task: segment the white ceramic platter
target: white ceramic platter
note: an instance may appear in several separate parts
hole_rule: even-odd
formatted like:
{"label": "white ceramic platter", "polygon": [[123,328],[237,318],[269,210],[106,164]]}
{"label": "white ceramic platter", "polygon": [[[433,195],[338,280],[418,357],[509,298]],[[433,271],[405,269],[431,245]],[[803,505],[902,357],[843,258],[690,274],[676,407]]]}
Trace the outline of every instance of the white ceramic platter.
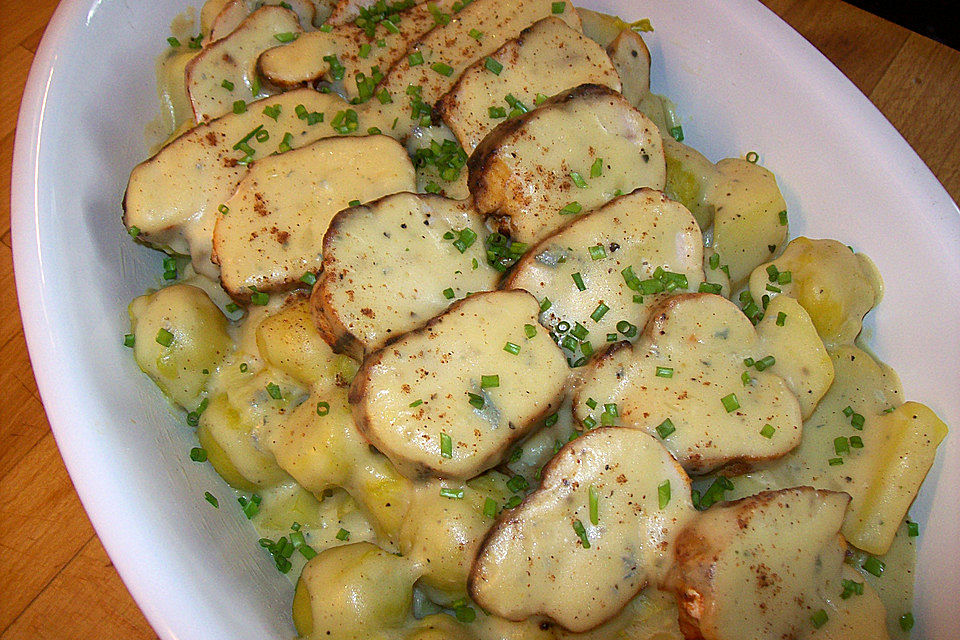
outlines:
{"label": "white ceramic platter", "polygon": [[[256,544],[256,536],[209,465],[191,464],[186,456],[194,438],[120,343],[128,327],[126,303],[154,283],[161,270],[159,254],[132,245],[121,226],[120,200],[131,168],[147,156],[144,127],[158,113],[153,71],[155,56],[163,49],[171,20],[188,7],[188,0],[153,2],[64,0],[52,20],[38,52],[23,100],[15,148],[12,226],[18,292],[31,358],[50,423],[79,495],[117,569],[158,634],[166,640],[260,640],[292,636],[289,608],[293,588]],[[632,18],[649,17],[657,30],[646,37],[654,60],[654,89],[679,103],[688,142],[714,160],[755,150],[777,176],[790,208],[791,234],[838,238],[873,257],[886,281],[886,297],[866,323],[876,353],[899,370],[907,398],[927,403],[949,424],[960,430],[960,213],[943,188],[895,130],[835,67],[762,5],[751,0],[674,0],[670,1],[596,0],[583,4]],[[922,524],[914,611],[918,638],[960,638],[960,618],[953,613],[960,576],[955,547],[960,526],[960,448],[956,432],[945,442],[912,513]],[[221,498],[216,511],[201,497],[206,489]]]}

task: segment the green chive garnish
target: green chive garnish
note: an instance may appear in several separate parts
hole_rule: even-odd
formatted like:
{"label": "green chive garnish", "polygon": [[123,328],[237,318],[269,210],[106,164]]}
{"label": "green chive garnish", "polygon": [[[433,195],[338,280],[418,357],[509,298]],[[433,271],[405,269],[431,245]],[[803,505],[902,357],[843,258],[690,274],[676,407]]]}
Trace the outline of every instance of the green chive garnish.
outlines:
{"label": "green chive garnish", "polygon": [[496,60],[491,57],[487,57],[484,64],[485,68],[489,71],[496,75],[500,75],[500,74],[503,69],[503,65]]}
{"label": "green chive garnish", "polygon": [[123,343],[125,347],[132,348],[135,346],[135,338],[134,334],[125,334]]}
{"label": "green chive garnish", "polygon": [[769,424],[765,424],[763,428],[761,429],[760,434],[764,437],[770,439],[772,438],[776,431],[776,429]]}
{"label": "green chive garnish", "polygon": [[520,346],[516,344],[511,342],[507,342],[504,346],[504,351],[505,351],[514,355],[518,355],[520,351]]}
{"label": "green chive garnish", "polygon": [[528,339],[535,337],[537,335],[537,331],[535,326],[530,324],[524,324],[524,330],[525,334]]}
{"label": "green chive garnish", "polygon": [[276,400],[282,400],[282,393],[278,385],[272,382],[269,382],[266,387],[267,392],[270,397]]}
{"label": "green chive garnish", "polygon": [[590,543],[588,538],[584,527],[581,521],[578,519],[573,522],[573,527],[574,531],[579,538],[584,549],[590,548]]}
{"label": "green chive garnish", "polygon": [[599,323],[605,314],[609,311],[609,307],[601,301],[596,308],[591,314],[590,316],[593,321]]}
{"label": "green chive garnish", "polygon": [[450,436],[445,432],[441,432],[440,437],[440,443],[441,457],[446,458],[452,458],[452,440]]}
{"label": "green chive garnish", "polygon": [[670,418],[666,418],[661,424],[656,427],[656,431],[661,439],[665,439],[669,436],[676,431],[676,429]]}
{"label": "green chive garnish", "polygon": [[477,394],[472,393],[468,392],[468,403],[477,409],[481,409],[485,406],[485,401],[483,397]]}
{"label": "green chive garnish", "polygon": [[725,409],[729,413],[735,411],[740,408],[739,402],[735,394],[732,393],[720,399]]}
{"label": "green chive garnish", "polygon": [[419,406],[424,403],[423,402],[421,398],[410,403],[409,406],[411,408],[415,408]]}
{"label": "green chive garnish", "polygon": [[578,290],[583,291],[587,289],[580,273],[576,272],[576,273],[572,274],[572,278]]}
{"label": "green chive garnish", "polygon": [[565,7],[565,2],[553,2],[551,5],[551,9],[553,14],[560,14],[564,13]]}
{"label": "green chive garnish", "polygon": [[658,377],[665,378],[673,378],[674,369],[669,367],[665,367],[657,366],[655,375]]}
{"label": "green chive garnish", "polygon": [[456,489],[444,487],[441,487],[439,494],[442,497],[453,499],[462,499],[464,496],[464,489]]}
{"label": "green chive garnish", "polygon": [[491,498],[487,497],[484,503],[483,513],[486,517],[491,518],[495,518],[497,511],[497,505],[496,501]]}
{"label": "green chive garnish", "polygon": [[233,113],[238,114],[243,114],[246,110],[247,106],[245,100],[238,100],[233,103],[232,110],[233,108]]}
{"label": "green chive garnish", "polygon": [[431,69],[440,74],[446,77],[450,77],[454,71],[453,67],[442,62],[436,62],[431,65]]}
{"label": "green chive garnish", "polygon": [[208,491],[204,493],[205,499],[212,505],[216,508],[219,508],[219,502],[217,498],[212,494]]}
{"label": "green chive garnish", "polygon": [[592,484],[589,488],[589,516],[590,522],[594,525],[598,525],[599,521],[599,495],[597,490]]}
{"label": "green chive garnish", "polygon": [[495,388],[499,387],[500,383],[498,375],[481,375],[481,388],[484,389],[491,388]]}
{"label": "green chive garnish", "polygon": [[829,619],[827,613],[822,608],[814,613],[811,617],[811,621],[814,627],[818,629],[825,625]]}
{"label": "green chive garnish", "polygon": [[671,499],[671,488],[669,479],[658,485],[658,492],[659,508],[662,509],[668,505]]}
{"label": "green chive garnish", "polygon": [[447,299],[452,299],[455,297],[455,293],[453,289],[452,288],[448,288],[444,290],[443,289],[442,295]]}
{"label": "green chive garnish", "polygon": [[900,628],[905,632],[910,631],[913,627],[915,623],[914,618],[911,612],[908,612],[901,616],[900,616],[898,620]]}
{"label": "green chive garnish", "polygon": [[559,210],[560,215],[579,214],[582,210],[582,206],[578,202],[574,201],[569,203]]}
{"label": "green chive garnish", "polygon": [[328,402],[324,401],[319,401],[316,406],[316,411],[317,415],[322,417],[328,415],[330,411],[330,406]]}
{"label": "green chive garnish", "polygon": [[336,539],[341,541],[345,541],[349,540],[350,536],[350,531],[345,529],[341,527],[336,535]]}
{"label": "green chive garnish", "polygon": [[885,564],[874,556],[870,556],[861,565],[864,570],[877,577],[881,577],[885,569]]}
{"label": "green chive garnish", "polygon": [[919,537],[919,526],[917,522],[909,521],[908,519],[907,524],[908,537]]}
{"label": "green chive garnish", "polygon": [[195,447],[190,450],[189,456],[192,461],[201,463],[206,461],[208,457],[205,449],[199,447]]}
{"label": "green chive garnish", "polygon": [[591,170],[590,172],[591,178],[596,178],[601,176],[603,171],[603,158],[597,158],[591,166]]}
{"label": "green chive garnish", "polygon": [[570,172],[570,177],[574,184],[579,188],[588,188],[588,184],[578,172]]}
{"label": "green chive garnish", "polygon": [[165,347],[170,347],[174,339],[174,334],[168,330],[164,328],[160,328],[157,334],[156,338],[156,342],[161,345]]}
{"label": "green chive garnish", "polygon": [[599,260],[605,258],[606,254],[603,245],[596,245],[589,248],[589,253],[593,261],[594,260]]}

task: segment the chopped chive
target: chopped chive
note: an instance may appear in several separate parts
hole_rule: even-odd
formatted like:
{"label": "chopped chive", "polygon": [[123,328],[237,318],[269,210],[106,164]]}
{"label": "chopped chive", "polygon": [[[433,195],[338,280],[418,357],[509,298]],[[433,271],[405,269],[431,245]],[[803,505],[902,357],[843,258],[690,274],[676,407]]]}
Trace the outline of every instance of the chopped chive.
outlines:
{"label": "chopped chive", "polygon": [[453,73],[454,69],[449,65],[442,62],[436,62],[431,65],[431,69],[436,72],[446,77],[450,77]]}
{"label": "chopped chive", "polygon": [[263,114],[277,121],[279,116],[281,112],[281,105],[277,104],[279,105],[267,106],[263,109]]}
{"label": "chopped chive", "polygon": [[305,284],[312,286],[316,283],[317,279],[315,274],[312,272],[306,272],[301,276],[299,280]]}
{"label": "chopped chive", "polygon": [[811,621],[814,627],[818,629],[824,626],[827,622],[829,618],[825,610],[821,609],[814,613],[811,617]]}
{"label": "chopped chive", "polygon": [[368,43],[363,43],[359,49],[358,54],[360,58],[366,59],[369,55],[373,47]]}
{"label": "chopped chive", "polygon": [[864,583],[842,578],[842,586],[841,599],[848,599],[853,595],[862,595],[864,591]]}
{"label": "chopped chive", "polygon": [[722,285],[718,283],[701,282],[698,289],[698,293],[703,293],[720,294],[722,291]]}
{"label": "chopped chive", "polygon": [[536,327],[531,324],[524,324],[524,331],[527,338],[532,338],[536,336],[537,332]]}
{"label": "chopped chive", "polygon": [[748,372],[744,371],[741,375],[741,380],[744,386],[748,386],[752,383],[752,379],[749,374]]}
{"label": "chopped chive", "polygon": [[246,112],[247,106],[245,101],[241,99],[234,102],[232,106],[233,113],[238,114],[242,114]]}
{"label": "chopped chive", "polygon": [[442,295],[447,299],[452,299],[455,297],[455,293],[453,289],[452,288],[448,288],[444,290],[443,289]]}
{"label": "chopped chive", "polygon": [[382,89],[377,95],[378,100],[382,104],[389,104],[393,102],[391,95],[387,89]]}
{"label": "chopped chive", "polygon": [[260,495],[256,494],[252,494],[249,499],[243,496],[238,497],[238,501],[242,508],[243,513],[248,519],[252,519],[258,513],[262,499]]}
{"label": "chopped chive", "polygon": [[548,427],[555,425],[558,421],[559,417],[558,413],[554,413],[549,416],[545,419],[544,425]]}
{"label": "chopped chive", "polygon": [[682,142],[684,139],[684,135],[683,131],[682,126],[678,125],[669,129],[669,134],[678,142]]}
{"label": "chopped chive", "polygon": [[195,447],[190,450],[189,456],[192,461],[201,463],[206,461],[208,457],[206,450],[200,447]]}
{"label": "chopped chive", "polygon": [[239,369],[241,373],[243,373],[247,372],[248,368],[248,363],[244,362],[240,364]]}
{"label": "chopped chive", "polygon": [[584,426],[589,430],[595,428],[598,422],[591,416],[589,416],[583,420]]}
{"label": "chopped chive", "polygon": [[864,416],[858,413],[854,413],[851,417],[851,424],[854,428],[858,430],[862,430],[864,426],[865,422]]}
{"label": "chopped chive", "polygon": [[496,75],[500,75],[500,74],[503,69],[503,65],[499,62],[491,57],[487,57],[484,64],[485,68],[489,71]]}
{"label": "chopped chive", "polygon": [[832,458],[828,459],[828,465],[831,466],[839,466],[843,465],[843,459],[839,457],[835,457],[837,458]]}
{"label": "chopped chive", "polygon": [[609,307],[601,301],[596,308],[591,314],[590,316],[593,321],[599,323],[605,314],[609,311]]}
{"label": "chopped chive", "polygon": [[877,577],[881,577],[885,569],[885,564],[874,556],[870,556],[861,565],[864,570]]}
{"label": "chopped chive", "polygon": [[776,325],[779,326],[784,326],[787,317],[786,313],[782,312],[778,312],[778,314],[776,320]]}
{"label": "chopped chive", "polygon": [[582,210],[582,206],[578,202],[574,201],[569,203],[559,210],[560,215],[579,214]]}
{"label": "chopped chive", "polygon": [[570,172],[569,176],[575,185],[579,188],[588,188],[588,184],[579,173],[574,171],[575,172]]}
{"label": "chopped chive", "polygon": [[475,28],[471,28],[468,34],[470,37],[478,41],[483,37],[483,33]]}
{"label": "chopped chive", "polygon": [[416,66],[420,65],[424,63],[424,59],[421,51],[416,51],[408,56],[408,60],[409,66]]}
{"label": "chopped chive", "polygon": [[777,279],[777,283],[781,285],[785,285],[792,282],[792,275],[791,271],[783,271],[778,274]]}
{"label": "chopped chive", "polygon": [[549,298],[545,297],[540,301],[540,312],[543,313],[547,311],[552,305],[552,303]]}
{"label": "chopped chive", "polygon": [[592,398],[588,398],[586,402],[584,403],[592,410],[593,410],[597,408],[598,404],[596,400]]}
{"label": "chopped chive", "polygon": [[908,520],[906,524],[907,524],[908,537],[919,537],[919,523]]}
{"label": "chopped chive", "polygon": [[606,341],[609,342],[616,342],[617,340],[617,334],[615,333],[610,333],[606,334]]}
{"label": "chopped chive", "polygon": [[484,398],[480,395],[468,392],[468,403],[477,409],[482,409],[485,404]]}
{"label": "chopped chive", "polygon": [[518,355],[520,351],[520,346],[516,344],[511,342],[507,342],[504,346],[503,350],[514,355]]}
{"label": "chopped chive", "polygon": [[506,109],[502,107],[496,106],[491,106],[488,110],[489,118],[497,119],[502,118],[506,118],[507,114]]}
{"label": "chopped chive", "polygon": [[180,41],[176,38],[171,36],[167,38],[167,40],[168,44],[172,47],[180,47],[181,45]]}
{"label": "chopped chive", "polygon": [[716,270],[719,266],[720,258],[719,254],[714,253],[709,256],[708,263],[712,270]]}
{"label": "chopped chive", "polygon": [[767,439],[771,439],[777,430],[769,424],[765,424],[765,426],[761,429],[760,434]]}
{"label": "chopped chive", "polygon": [[410,403],[409,406],[411,408],[415,408],[423,404],[423,400],[421,398]]}
{"label": "chopped chive", "polygon": [[605,258],[606,254],[603,246],[598,244],[589,248],[589,253],[593,261],[594,260],[599,260]]}
{"label": "chopped chive", "polygon": [[671,491],[670,482],[669,479],[658,485],[658,492],[659,508],[662,509],[668,505],[671,499]]}
{"label": "chopped chive", "polygon": [[758,371],[762,371],[775,365],[775,359],[773,355],[769,355],[755,362],[754,366]]}
{"label": "chopped chive", "polygon": [[834,450],[837,455],[841,455],[845,453],[849,453],[850,447],[849,441],[845,436],[841,436],[834,439]]}
{"label": "chopped chive", "polygon": [[579,272],[575,272],[572,276],[572,278],[578,290],[582,291],[587,290],[583,280],[581,275]]}
{"label": "chopped chive", "polygon": [[596,488],[592,484],[589,488],[589,516],[590,522],[594,525],[598,525],[599,521],[599,494]]}
{"label": "chopped chive", "polygon": [[608,403],[604,405],[604,413],[608,414],[617,418],[619,415],[618,407],[616,403]]}
{"label": "chopped chive", "polygon": [[788,222],[788,216],[786,210],[781,210],[778,214],[779,221],[781,226],[786,226]]}
{"label": "chopped chive", "polygon": [[518,474],[510,478],[506,483],[507,488],[515,493],[526,490],[529,486],[528,481],[523,476]]}
{"label": "chopped chive", "polygon": [[328,415],[330,411],[330,406],[328,402],[324,401],[319,401],[321,402],[317,402],[316,411],[317,415],[322,417]]}
{"label": "chopped chive", "polygon": [[518,446],[512,451],[509,458],[509,462],[517,462],[522,458],[523,452],[522,448]]}
{"label": "chopped chive", "polygon": [[661,439],[665,439],[675,432],[676,429],[671,419],[667,417],[661,424],[656,427],[656,431]]}
{"label": "chopped chive", "polygon": [[565,2],[561,1],[559,2],[553,2],[551,5],[551,10],[553,14],[560,14],[564,13],[565,7]]}
{"label": "chopped chive", "polygon": [[849,444],[851,448],[859,449],[864,447],[864,445],[861,436],[851,436],[849,439]]}
{"label": "chopped chive", "polygon": [[442,497],[453,499],[462,499],[464,496],[464,489],[456,489],[444,487],[441,487],[439,494]]}
{"label": "chopped chive", "polygon": [[854,411],[852,407],[848,405],[849,406],[845,407],[842,411],[845,416],[849,417],[853,415]]}
{"label": "chopped chive", "polygon": [[500,383],[498,375],[481,375],[481,388],[484,389],[491,388],[495,388],[499,387]]}
{"label": "chopped chive", "polygon": [[440,443],[441,457],[446,458],[452,458],[452,440],[450,436],[445,432],[441,432],[440,437]]}
{"label": "chopped chive", "polygon": [[601,176],[603,171],[603,158],[596,158],[591,167],[590,174],[591,178],[596,178]]}
{"label": "chopped chive", "polygon": [[638,327],[625,320],[622,320],[617,323],[616,327],[617,331],[624,335],[625,337],[630,338],[636,336],[638,332]]}
{"label": "chopped chive", "polygon": [[174,339],[174,334],[165,328],[160,328],[155,339],[157,343],[165,347],[170,347]]}
{"label": "chopped chive", "polygon": [[233,91],[235,87],[234,83],[229,80],[225,79],[221,82],[221,87],[227,90],[228,91]]}
{"label": "chopped chive", "polygon": [[198,426],[200,417],[203,413],[209,404],[209,398],[204,398],[195,410],[187,413],[186,422],[191,426]]}
{"label": "chopped chive", "polygon": [[251,296],[251,300],[252,304],[260,306],[266,306],[269,302],[269,294],[264,292],[260,292],[255,286],[250,286],[249,289],[253,292]]}
{"label": "chopped chive", "polygon": [[291,32],[284,32],[273,35],[276,40],[282,43],[288,43],[293,41],[297,39],[299,34]]}
{"label": "chopped chive", "polygon": [[720,399],[725,409],[729,413],[735,411],[740,408],[739,402],[735,394],[732,393]]}
{"label": "chopped chive", "polygon": [[576,534],[579,538],[584,549],[590,548],[590,543],[588,538],[584,527],[582,523],[579,519],[575,519],[573,523],[573,529]]}
{"label": "chopped chive", "polygon": [[665,367],[657,366],[655,375],[658,377],[665,378],[673,378],[674,369],[669,367]]}
{"label": "chopped chive", "polygon": [[219,502],[217,498],[212,494],[208,490],[204,494],[204,498],[212,505],[216,508],[219,508]]}
{"label": "chopped chive", "polygon": [[125,334],[123,344],[125,347],[132,348],[135,346],[135,338],[134,334]]}
{"label": "chopped chive", "polygon": [[351,534],[349,530],[341,527],[336,535],[336,539],[341,541],[345,541],[349,540]]}
{"label": "chopped chive", "polygon": [[487,497],[484,503],[483,513],[486,517],[491,518],[495,518],[497,513],[497,505],[496,501],[491,498]]}
{"label": "chopped chive", "polygon": [[272,382],[269,382],[266,387],[267,392],[270,397],[276,400],[282,400],[282,393],[278,385]]}

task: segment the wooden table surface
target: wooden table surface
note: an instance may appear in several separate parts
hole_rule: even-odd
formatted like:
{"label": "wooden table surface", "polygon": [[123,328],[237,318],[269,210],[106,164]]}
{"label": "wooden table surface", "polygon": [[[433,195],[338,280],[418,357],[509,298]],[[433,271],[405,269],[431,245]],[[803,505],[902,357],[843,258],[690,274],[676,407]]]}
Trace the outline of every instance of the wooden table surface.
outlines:
{"label": "wooden table surface", "polygon": [[[57,638],[63,640],[88,638],[133,640],[156,637],[119,578],[83,510],[61,460],[44,413],[29,362],[15,294],[10,231],[10,171],[18,107],[26,77],[44,29],[58,0],[0,0],[0,363],[0,387],[6,397],[0,420],[0,640]],[[960,195],[960,53],[838,0],[763,0],[769,6],[832,60],[870,99],[898,129],[945,186],[956,202]]]}

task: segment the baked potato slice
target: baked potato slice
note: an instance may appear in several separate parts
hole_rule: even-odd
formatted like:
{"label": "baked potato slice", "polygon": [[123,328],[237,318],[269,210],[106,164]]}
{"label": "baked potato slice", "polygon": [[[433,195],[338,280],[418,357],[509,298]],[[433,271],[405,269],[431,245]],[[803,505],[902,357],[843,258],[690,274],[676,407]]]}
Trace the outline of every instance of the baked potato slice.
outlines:
{"label": "baked potato slice", "polygon": [[621,80],[609,58],[598,45],[562,20],[551,16],[538,21],[488,56],[476,61],[464,71],[451,90],[436,103],[440,116],[453,132],[463,149],[470,155],[487,134],[496,127],[513,107],[503,97],[508,96],[531,108],[546,98],[571,87],[586,83],[605,85],[618,92],[621,87]]}
{"label": "baked potato slice", "polygon": [[[785,455],[801,441],[802,421],[798,400],[784,379],[766,367],[768,355],[752,324],[732,302],[714,294],[683,294],[669,298],[656,309],[636,343],[620,343],[587,365],[574,389],[574,416],[584,427],[613,424],[640,429],[659,439],[689,473],[700,474],[724,467],[744,468]],[[762,370],[755,364],[763,360]]]}
{"label": "baked potato slice", "polygon": [[[348,99],[358,98],[365,101],[371,97],[372,82],[362,94],[359,87],[373,76],[372,69],[377,68],[382,74],[403,57],[411,44],[436,25],[434,12],[450,13],[456,0],[434,0],[427,4],[419,4],[395,14],[403,28],[388,29],[380,21],[370,33],[352,22],[333,26],[331,30],[315,31],[303,35],[288,45],[267,50],[260,56],[258,64],[261,75],[274,85],[285,88],[305,85],[323,79],[336,83]],[[336,56],[336,66],[331,64],[331,56]]]}
{"label": "baked potato slice", "polygon": [[[381,120],[391,121],[398,116],[397,125],[392,134],[404,139],[443,95],[448,93],[463,71],[473,63],[491,54],[526,28],[541,19],[554,15],[575,29],[580,30],[580,19],[572,4],[564,0],[562,12],[554,11],[554,0],[526,0],[522,2],[503,2],[499,0],[475,0],[457,12],[455,20],[437,26],[409,47],[407,55],[400,58],[391,68],[379,88],[392,97],[393,103],[381,107],[392,115]],[[427,107],[425,115],[415,108],[412,118],[407,95],[416,104],[423,103]],[[414,97],[410,93],[409,87],[419,87]],[[473,37],[478,31],[482,37]]]}
{"label": "baked potato slice", "polygon": [[559,407],[568,370],[562,353],[538,322],[539,304],[530,294],[518,290],[477,293],[460,301],[422,327],[396,340],[365,358],[351,388],[350,397],[357,423],[364,436],[390,459],[401,473],[412,479],[426,474],[466,480],[499,463],[511,444],[525,436],[539,421]]}
{"label": "baked potato slice", "polygon": [[335,351],[349,354],[359,360],[388,341],[418,327],[467,294],[496,289],[499,273],[488,265],[482,238],[485,234],[483,220],[468,201],[458,201],[427,194],[398,193],[367,204],[346,209],[335,216],[325,236],[323,246],[323,271],[311,297],[314,316],[321,333]]}
{"label": "baked potato slice", "polygon": [[841,493],[796,487],[714,506],[689,523],[678,535],[674,547],[676,562],[665,582],[665,586],[676,593],[680,612],[680,629],[689,640],[738,640],[744,638],[772,639],[806,637],[812,629],[811,618],[841,591],[841,576],[846,544],[839,531],[850,496]]}
{"label": "baked potato slice", "polygon": [[376,136],[327,138],[302,148],[265,158],[253,164],[225,205],[226,212],[217,217],[213,238],[213,261],[220,265],[222,286],[237,301],[249,301],[252,291],[274,292],[291,288],[307,272],[316,272],[321,268],[323,237],[333,216],[354,201],[365,202],[390,194],[415,189],[414,169],[404,148],[390,137]]}
{"label": "baked potato slice", "polygon": [[[591,344],[589,351],[600,350],[610,335],[617,334],[614,340],[637,336],[637,328],[646,325],[651,309],[672,293],[665,291],[644,295],[643,281],[662,283],[654,275],[656,269],[683,276],[669,281],[672,287],[682,281],[686,285],[675,287],[675,292],[696,291],[703,280],[702,236],[693,216],[680,204],[649,188],[643,188],[617,198],[590,213],[575,219],[531,248],[517,264],[503,284],[504,288],[523,289],[533,294],[547,308],[541,312],[541,322],[560,336],[568,335]],[[629,322],[631,327],[618,333],[618,323]],[[587,330],[587,336],[577,332],[577,323]]]}
{"label": "baked potato slice", "polygon": [[662,191],[665,180],[665,165],[661,137],[655,125],[629,104],[622,95],[605,86],[587,84],[568,90],[549,99],[536,109],[502,123],[485,138],[470,158],[468,183],[478,210],[491,219],[501,232],[520,242],[529,243],[540,241],[565,223],[572,215],[597,208],[619,195],[646,186]]}
{"label": "baked potato slice", "polygon": [[205,122],[229,113],[238,101],[248,102],[259,98],[260,90],[256,67],[258,57],[264,50],[281,45],[283,41],[295,38],[304,31],[295,12],[279,6],[263,6],[244,18],[229,34],[208,46],[186,66],[187,92],[192,103],[196,122]]}
{"label": "baked potato slice", "polygon": [[482,544],[469,579],[469,591],[483,609],[510,620],[521,620],[541,614],[573,632],[587,631],[614,617],[645,586],[659,582],[671,565],[673,539],[696,514],[690,500],[690,482],[685,472],[656,440],[640,431],[600,427],[565,445],[541,472],[541,484],[518,508],[503,513]]}
{"label": "baked potato slice", "polygon": [[763,295],[774,297],[783,294],[797,299],[810,316],[825,344],[830,348],[852,343],[861,330],[863,317],[879,302],[882,295],[882,282],[878,271],[870,259],[835,240],[800,237],[791,240],[783,254],[772,262],[760,265],[751,274],[749,282],[750,290],[756,301]]}
{"label": "baked potato slice", "polygon": [[[211,260],[213,230],[219,207],[230,197],[247,170],[245,162],[249,154],[237,146],[243,140],[254,153],[249,158],[264,157],[276,149],[289,132],[288,145],[295,149],[336,133],[328,126],[320,123],[312,124],[298,117],[297,109],[301,104],[308,113],[324,113],[328,122],[344,104],[341,98],[309,89],[299,89],[251,103],[242,114],[230,113],[209,123],[200,124],[172,141],[153,156],[132,169],[123,201],[124,223],[131,235],[141,241],[192,257],[192,264],[197,271],[214,278],[218,277],[218,270]],[[269,143],[260,143],[249,133],[256,130]],[[263,112],[266,108],[277,115],[276,119]]]}

